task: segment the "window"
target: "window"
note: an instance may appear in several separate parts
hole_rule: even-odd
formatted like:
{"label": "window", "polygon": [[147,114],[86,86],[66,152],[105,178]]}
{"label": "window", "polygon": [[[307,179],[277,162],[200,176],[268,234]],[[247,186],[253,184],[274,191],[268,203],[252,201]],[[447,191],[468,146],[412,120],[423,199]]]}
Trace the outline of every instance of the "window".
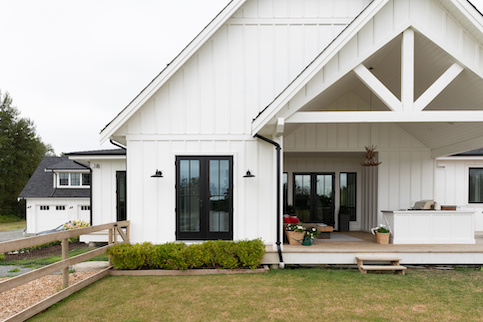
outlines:
{"label": "window", "polygon": [[48,206],[40,206],[40,210],[44,211],[48,211],[50,207]]}
{"label": "window", "polygon": [[60,173],[59,176],[59,185],[62,186],[68,186],[69,184],[69,173]]}
{"label": "window", "polygon": [[469,171],[469,203],[483,203],[483,168],[470,168]]}
{"label": "window", "polygon": [[83,211],[87,211],[90,210],[90,206],[81,206],[81,210]]}
{"label": "window", "polygon": [[91,176],[90,178],[90,173],[72,172],[73,173],[64,172],[60,172],[62,173],[58,173],[58,186],[61,187],[65,188],[70,187],[76,187],[74,188],[84,187],[86,188],[90,186]]}
{"label": "window", "polygon": [[80,173],[72,173],[70,174],[71,180],[71,185],[74,186],[79,186],[80,184]]}
{"label": "window", "polygon": [[56,206],[56,210],[61,211],[65,210],[65,206]]}
{"label": "window", "polygon": [[89,186],[90,184],[90,180],[91,178],[90,173],[83,173],[82,176],[82,185],[85,186]]}

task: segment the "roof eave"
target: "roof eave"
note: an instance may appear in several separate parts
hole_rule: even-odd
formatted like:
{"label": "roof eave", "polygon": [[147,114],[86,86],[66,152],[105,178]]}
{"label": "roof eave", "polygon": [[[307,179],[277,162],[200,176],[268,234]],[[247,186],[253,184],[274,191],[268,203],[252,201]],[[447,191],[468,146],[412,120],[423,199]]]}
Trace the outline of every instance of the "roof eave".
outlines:
{"label": "roof eave", "polygon": [[161,73],[128,104],[100,133],[100,143],[103,144],[144,104],[192,57],[194,53],[200,49],[211,37],[247,0],[232,0],[179,54]]}

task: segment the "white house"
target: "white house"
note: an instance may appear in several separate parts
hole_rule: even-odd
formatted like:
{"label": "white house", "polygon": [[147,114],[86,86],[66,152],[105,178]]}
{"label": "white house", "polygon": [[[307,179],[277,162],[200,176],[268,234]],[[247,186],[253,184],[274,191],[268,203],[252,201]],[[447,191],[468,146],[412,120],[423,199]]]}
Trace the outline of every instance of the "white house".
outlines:
{"label": "white house", "polygon": [[[470,176],[483,169],[483,162],[447,158],[452,155],[483,146],[483,17],[467,0],[233,0],[145,89],[101,131],[101,143],[110,140],[126,148],[126,155],[113,168],[83,156],[74,159],[90,161],[93,172],[93,223],[97,224],[114,220],[114,172],[125,170],[127,186],[126,206],[133,242],[151,241],[157,243],[180,240],[237,239],[261,238],[268,244],[280,244],[282,208],[292,204],[303,221],[339,225],[339,211],[349,212],[350,229],[367,231],[382,220],[382,210],[407,209],[416,201],[429,198],[441,204],[476,209],[483,205],[480,180],[470,181]],[[367,147],[375,146],[379,166],[361,166]],[[475,220],[475,230],[483,230],[482,213],[478,211]],[[96,171],[107,179],[96,179]]]}
{"label": "white house", "polygon": [[57,157],[45,156],[37,168],[20,194],[19,199],[26,199],[26,218],[27,226],[26,233],[31,234],[37,233],[41,231],[53,229],[71,220],[84,220],[89,223],[91,217],[90,198],[90,179],[91,175],[88,166],[68,159],[67,157]]}

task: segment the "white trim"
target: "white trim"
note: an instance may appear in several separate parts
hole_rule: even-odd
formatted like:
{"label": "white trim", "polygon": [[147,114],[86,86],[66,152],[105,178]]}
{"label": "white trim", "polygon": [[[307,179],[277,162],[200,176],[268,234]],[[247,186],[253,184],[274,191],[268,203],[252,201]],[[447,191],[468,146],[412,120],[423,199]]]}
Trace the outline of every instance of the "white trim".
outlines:
{"label": "white trim", "polygon": [[117,155],[109,156],[89,155],[83,155],[81,156],[69,156],[69,159],[78,161],[85,160],[124,160],[126,159],[126,155]]}
{"label": "white trim", "polygon": [[186,63],[221,27],[247,0],[232,0],[192,41],[149,85],[123,110],[100,132],[100,143],[103,144],[142,106]]}
{"label": "white trim", "polygon": [[228,24],[239,25],[298,25],[346,25],[350,23],[355,19],[351,18],[262,18],[256,17],[258,18],[230,18],[227,22]]}
{"label": "white trim", "polygon": [[414,37],[414,30],[408,27],[403,33],[401,48],[401,96],[402,110],[409,111],[413,110],[414,102],[414,54],[415,48]]}
{"label": "white trim", "polygon": [[483,111],[479,110],[466,110],[462,111],[431,111],[409,112],[381,111],[362,111],[358,112],[354,111],[324,112],[297,112],[284,121],[288,124],[293,123],[297,124],[310,123],[430,123],[453,122],[483,122]]}
{"label": "white trim", "polygon": [[414,103],[414,109],[420,111],[422,110],[453,81],[464,69],[460,64],[455,63],[450,67],[429,87]]}
{"label": "white trim", "polygon": [[378,79],[362,64],[360,64],[353,69],[356,75],[380,100],[393,111],[398,111],[398,112],[402,110],[402,105],[398,98]]}

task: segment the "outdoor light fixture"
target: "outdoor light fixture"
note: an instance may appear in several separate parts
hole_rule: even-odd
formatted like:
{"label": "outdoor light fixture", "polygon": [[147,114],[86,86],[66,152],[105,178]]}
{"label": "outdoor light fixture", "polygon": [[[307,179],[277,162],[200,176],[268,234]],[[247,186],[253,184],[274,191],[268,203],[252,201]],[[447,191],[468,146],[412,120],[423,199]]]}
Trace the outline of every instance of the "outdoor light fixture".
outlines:
{"label": "outdoor light fixture", "polygon": [[155,174],[150,177],[155,178],[162,178],[163,176],[162,171],[161,171],[157,169],[156,168]]}
{"label": "outdoor light fixture", "polygon": [[249,169],[248,169],[246,173],[243,177],[245,178],[249,178],[254,177],[256,176],[252,174]]}

